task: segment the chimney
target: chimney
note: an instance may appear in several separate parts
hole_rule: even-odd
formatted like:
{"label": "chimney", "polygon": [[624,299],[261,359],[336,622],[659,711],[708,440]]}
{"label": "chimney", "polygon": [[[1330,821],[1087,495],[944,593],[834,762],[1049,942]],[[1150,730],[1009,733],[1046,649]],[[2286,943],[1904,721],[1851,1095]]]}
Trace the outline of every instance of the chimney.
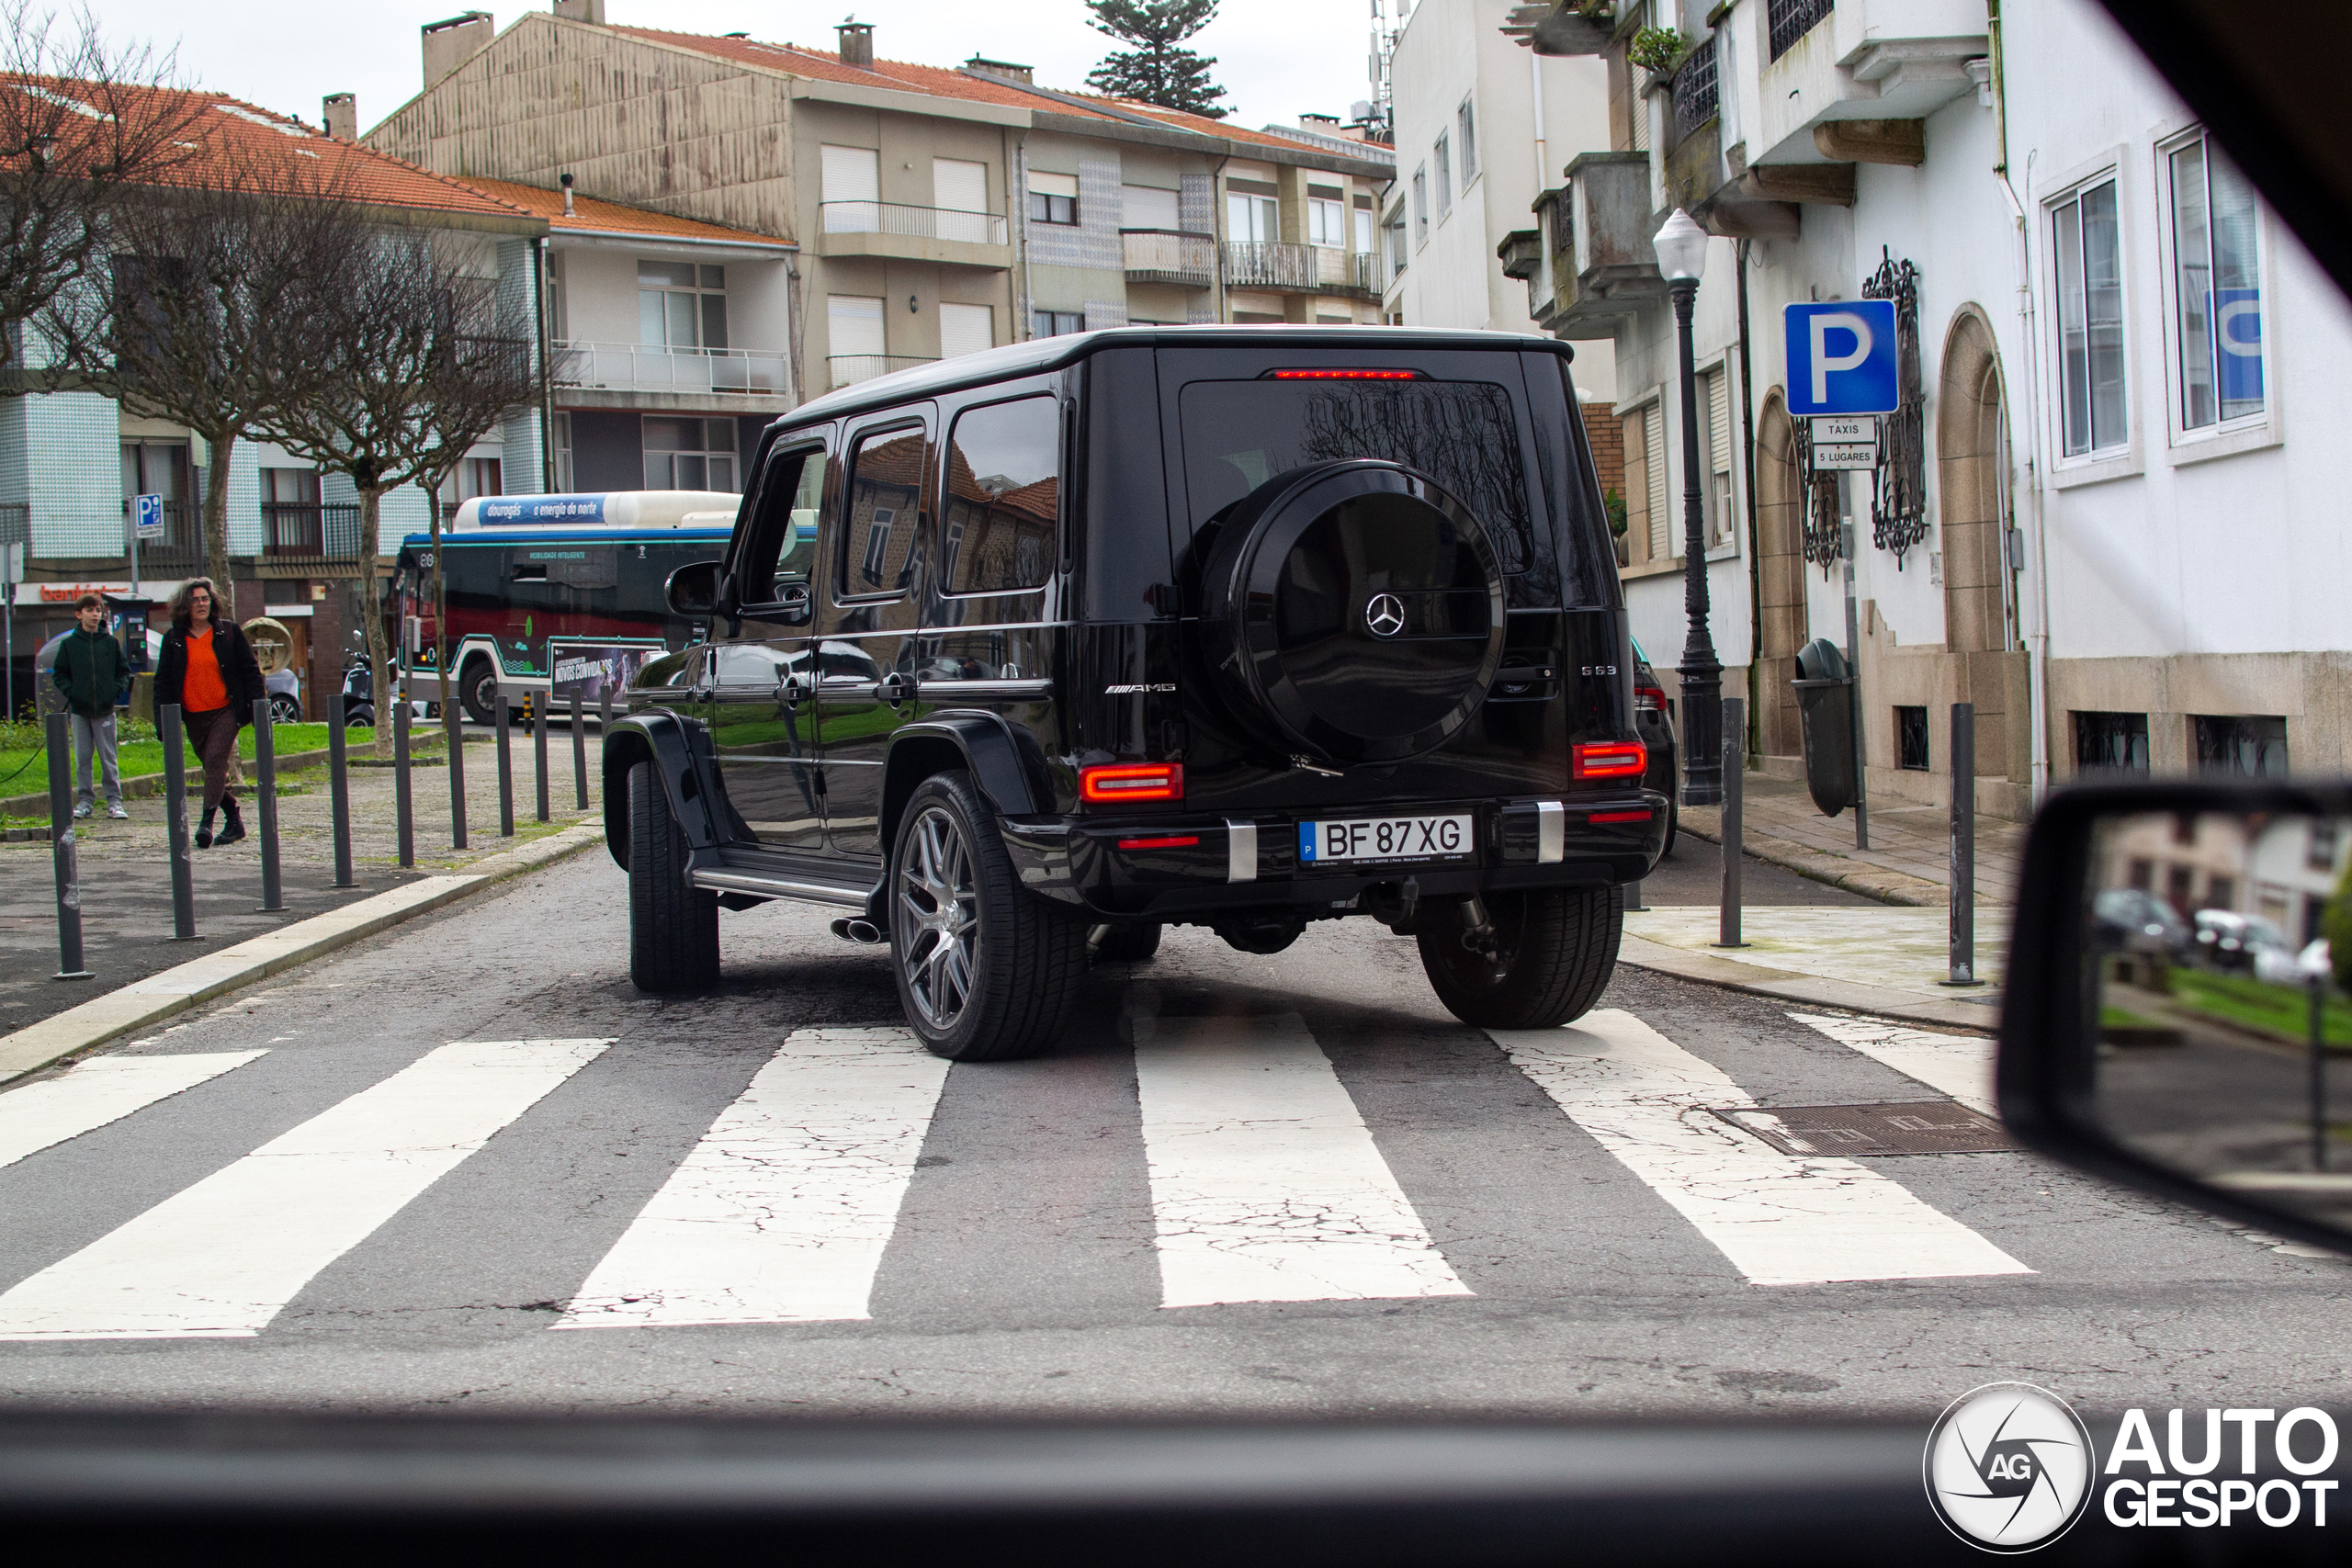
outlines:
{"label": "chimney", "polygon": [[346,142],[356,141],[356,109],[355,94],[346,92],[326,96],[322,100],[322,122],[327,135],[332,139]]}
{"label": "chimney", "polygon": [[839,41],[839,60],[844,65],[871,71],[874,58],[872,41],[873,25],[855,23],[854,16],[837,27]]}
{"label": "chimney", "polygon": [[605,24],[604,0],[553,0],[553,15],[558,18],[600,26]]}
{"label": "chimney", "polygon": [[421,28],[424,89],[431,90],[492,41],[496,31],[491,13],[472,10]]}
{"label": "chimney", "polygon": [[1034,69],[1029,65],[992,60],[976,55],[964,62],[964,71],[975,74],[997,77],[1023,84],[1034,84]]}
{"label": "chimney", "polygon": [[564,173],[560,175],[560,182],[563,196],[563,215],[569,219],[576,216],[574,207],[574,176],[569,173]]}

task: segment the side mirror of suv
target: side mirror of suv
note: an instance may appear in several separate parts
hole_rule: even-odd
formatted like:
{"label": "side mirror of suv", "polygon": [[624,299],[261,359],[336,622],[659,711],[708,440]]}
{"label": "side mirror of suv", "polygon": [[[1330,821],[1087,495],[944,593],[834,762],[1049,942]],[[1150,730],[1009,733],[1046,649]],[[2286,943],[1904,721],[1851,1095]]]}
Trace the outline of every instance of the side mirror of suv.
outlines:
{"label": "side mirror of suv", "polygon": [[709,619],[718,614],[722,562],[715,560],[691,563],[675,570],[665,581],[665,600],[672,614],[681,618],[692,620]]}
{"label": "side mirror of suv", "polygon": [[786,626],[807,626],[812,618],[812,603],[809,584],[806,581],[778,579],[773,589],[773,601],[778,607],[778,612],[773,618]]}
{"label": "side mirror of suv", "polygon": [[2018,894],[1998,1054],[1998,1098],[2005,1122],[2027,1145],[2092,1173],[2321,1246],[2352,1252],[2352,788],[2188,782],[2070,789],[2054,797],[2034,822]]}

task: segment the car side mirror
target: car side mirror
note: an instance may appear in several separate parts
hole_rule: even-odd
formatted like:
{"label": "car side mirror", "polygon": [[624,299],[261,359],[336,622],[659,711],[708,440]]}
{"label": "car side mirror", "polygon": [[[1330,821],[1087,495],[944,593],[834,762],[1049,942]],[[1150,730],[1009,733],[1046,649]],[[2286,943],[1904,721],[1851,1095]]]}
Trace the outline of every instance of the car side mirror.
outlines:
{"label": "car side mirror", "polygon": [[687,564],[673,570],[665,582],[665,599],[672,615],[686,620],[707,620],[718,615],[723,562],[713,560]]}
{"label": "car side mirror", "polygon": [[2352,787],[2184,782],[2178,784],[2092,786],[2057,794],[2035,820],[2027,846],[2003,1010],[1997,1077],[2003,1120],[2028,1146],[2094,1173],[2318,1245],[2352,1252]]}
{"label": "car side mirror", "polygon": [[791,581],[778,580],[773,589],[774,601],[779,608],[775,619],[785,625],[798,626],[808,625],[812,617],[812,601],[809,584],[804,581]]}

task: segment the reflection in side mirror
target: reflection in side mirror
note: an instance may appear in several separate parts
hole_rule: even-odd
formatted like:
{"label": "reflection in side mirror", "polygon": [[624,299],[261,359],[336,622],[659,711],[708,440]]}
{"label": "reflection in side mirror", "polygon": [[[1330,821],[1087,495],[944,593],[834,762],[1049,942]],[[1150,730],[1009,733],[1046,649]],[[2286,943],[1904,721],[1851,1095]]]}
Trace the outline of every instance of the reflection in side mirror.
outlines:
{"label": "reflection in side mirror", "polygon": [[776,619],[788,626],[806,626],[811,619],[811,600],[809,585],[806,581],[779,579],[774,588],[774,600],[782,609]]}
{"label": "reflection in side mirror", "polygon": [[2030,1144],[2095,1169],[2352,1249],[2352,803],[2273,785],[2186,785],[2077,792],[2054,803],[2034,828],[2005,1020],[2001,1079],[2004,1114]]}
{"label": "reflection in side mirror", "polygon": [[715,560],[691,563],[675,570],[665,581],[665,599],[672,614],[681,618],[694,620],[709,618],[717,613],[722,562]]}

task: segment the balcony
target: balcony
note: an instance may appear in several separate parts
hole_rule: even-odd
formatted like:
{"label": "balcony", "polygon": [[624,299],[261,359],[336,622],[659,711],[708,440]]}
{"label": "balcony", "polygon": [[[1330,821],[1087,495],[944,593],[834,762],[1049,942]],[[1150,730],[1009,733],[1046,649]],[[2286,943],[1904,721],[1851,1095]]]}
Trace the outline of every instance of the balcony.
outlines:
{"label": "balcony", "polygon": [[1752,165],[1866,162],[1917,164],[1924,159],[1924,119],[1975,87],[1966,63],[1987,55],[1986,13],[1980,0],[1770,0],[1759,50],[1743,51],[1743,58],[1763,60],[1754,96],[1759,124],[1747,129]]}
{"label": "balcony", "polygon": [[560,342],[554,346],[553,382],[561,389],[777,400],[790,397],[789,358],[786,354],[729,349],[680,349],[620,343]]}
{"label": "balcony", "polygon": [[1610,339],[1618,326],[1664,297],[1665,282],[1657,268],[1652,240],[1657,226],[1650,202],[1648,153],[1628,152],[1582,153],[1568,165],[1566,188],[1545,193],[1537,203],[1550,264],[1552,292],[1548,301],[1531,298],[1531,313],[1556,335],[1571,339]]}
{"label": "balcony", "polygon": [[881,376],[936,362],[936,357],[877,355],[831,355],[826,361],[831,388],[836,389],[875,378]]}
{"label": "balcony", "polygon": [[360,556],[360,508],[356,503],[266,502],[261,505],[263,543],[261,557],[266,562],[282,565],[357,560]]}
{"label": "balcony", "polygon": [[1216,243],[1211,236],[1159,230],[1122,230],[1125,277],[1128,282],[1170,284],[1197,288],[1213,287],[1216,277]]}
{"label": "balcony", "polygon": [[1376,301],[1380,296],[1375,258],[1371,253],[1353,253],[1335,247],[1254,242],[1229,242],[1224,245],[1227,288],[1351,297]]}
{"label": "balcony", "polygon": [[1009,269],[1012,260],[1006,218],[989,213],[870,201],[826,201],[819,204],[818,254],[831,257],[865,256]]}
{"label": "balcony", "polygon": [[[164,501],[164,536],[160,539],[141,541],[138,545],[141,573],[158,575],[171,571],[198,572],[203,570],[205,554],[200,510],[197,502],[179,500]],[[123,499],[126,548],[130,532],[130,498]]]}

